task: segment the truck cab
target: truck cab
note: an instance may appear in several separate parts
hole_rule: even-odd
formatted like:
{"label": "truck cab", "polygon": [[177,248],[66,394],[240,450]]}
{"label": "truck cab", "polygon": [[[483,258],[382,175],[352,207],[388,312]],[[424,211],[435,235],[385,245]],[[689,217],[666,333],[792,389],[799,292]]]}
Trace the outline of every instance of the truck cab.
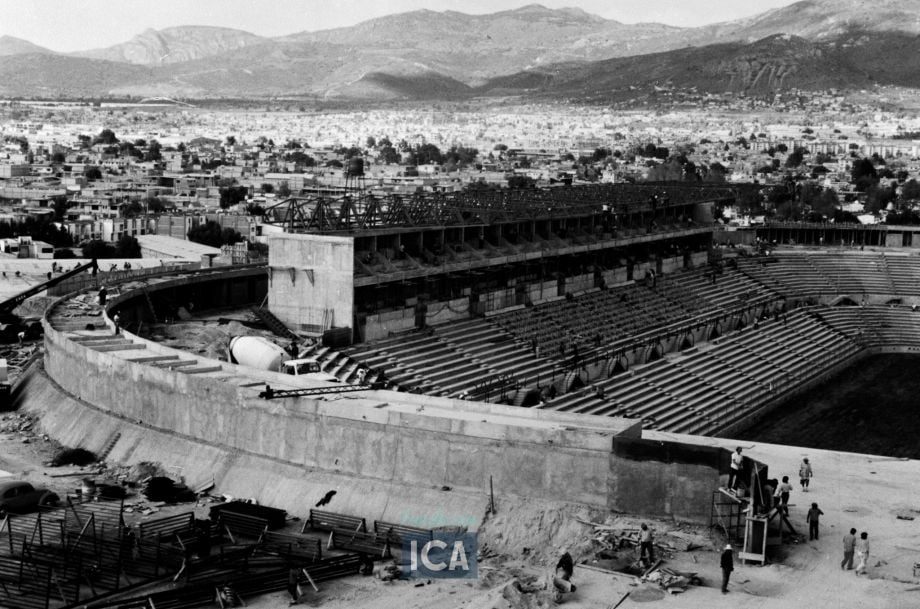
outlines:
{"label": "truck cab", "polygon": [[283,361],[280,372],[291,375],[332,382],[338,382],[338,378],[330,374],[321,371],[321,367],[316,358],[302,358]]}

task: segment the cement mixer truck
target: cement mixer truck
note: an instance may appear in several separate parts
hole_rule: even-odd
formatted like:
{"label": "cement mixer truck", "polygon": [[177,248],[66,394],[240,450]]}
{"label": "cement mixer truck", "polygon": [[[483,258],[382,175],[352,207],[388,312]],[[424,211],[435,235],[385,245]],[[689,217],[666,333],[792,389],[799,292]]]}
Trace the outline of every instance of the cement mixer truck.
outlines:
{"label": "cement mixer truck", "polygon": [[259,369],[283,373],[310,379],[332,382],[340,382],[335,376],[321,371],[318,361],[314,358],[290,358],[290,354],[278,345],[263,337],[257,336],[233,336],[228,345],[228,359],[232,363]]}

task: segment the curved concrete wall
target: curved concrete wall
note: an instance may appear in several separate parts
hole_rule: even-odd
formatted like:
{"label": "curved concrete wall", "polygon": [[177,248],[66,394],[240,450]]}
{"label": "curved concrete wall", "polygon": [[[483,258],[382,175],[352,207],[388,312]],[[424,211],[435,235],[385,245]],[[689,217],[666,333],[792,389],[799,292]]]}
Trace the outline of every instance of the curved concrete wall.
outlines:
{"label": "curved concrete wall", "polygon": [[[71,340],[69,333],[56,331],[45,318],[45,370],[60,390],[74,398],[66,417],[48,416],[49,433],[70,443],[99,451],[117,431],[122,434],[110,456],[128,462],[153,459],[201,476],[209,470],[220,473],[229,454],[240,479],[231,483],[236,492],[297,512],[305,512],[303,493],[290,490],[300,484],[312,489],[350,487],[353,505],[331,507],[372,517],[383,517],[357,507],[371,505],[405,511],[437,502],[430,494],[443,487],[453,488],[453,501],[469,513],[471,501],[479,506],[488,491],[491,476],[497,495],[509,494],[607,506],[610,450],[614,436],[640,437],[641,425],[630,420],[574,415],[389,392],[371,392],[335,396],[329,400],[301,398],[266,401],[257,397],[258,388],[241,386],[275,375],[214,362],[241,375],[238,381],[186,374],[128,361],[111,352],[100,352]],[[172,349],[128,335],[133,341],[147,343],[150,352],[163,353]],[[86,433],[82,438],[67,430],[67,422]],[[222,471],[221,478],[229,481],[230,471]],[[132,293],[119,297],[124,306]]]}

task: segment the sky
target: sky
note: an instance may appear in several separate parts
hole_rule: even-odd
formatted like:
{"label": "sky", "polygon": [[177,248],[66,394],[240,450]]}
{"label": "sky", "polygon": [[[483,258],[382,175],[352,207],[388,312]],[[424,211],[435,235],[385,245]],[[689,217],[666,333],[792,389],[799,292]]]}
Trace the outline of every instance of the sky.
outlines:
{"label": "sky", "polygon": [[[128,40],[148,28],[159,29],[183,25],[208,25],[239,29],[263,36],[275,36],[347,26],[384,15],[422,9],[439,11],[450,10],[473,14],[489,13],[516,8],[528,4],[528,0],[0,0],[0,36],[7,35],[23,39],[55,51],[66,52],[106,47]],[[747,17],[778,7],[792,4],[794,0],[541,0],[540,4],[550,8],[577,7],[594,14],[626,23],[657,22],[675,26],[690,27]]]}

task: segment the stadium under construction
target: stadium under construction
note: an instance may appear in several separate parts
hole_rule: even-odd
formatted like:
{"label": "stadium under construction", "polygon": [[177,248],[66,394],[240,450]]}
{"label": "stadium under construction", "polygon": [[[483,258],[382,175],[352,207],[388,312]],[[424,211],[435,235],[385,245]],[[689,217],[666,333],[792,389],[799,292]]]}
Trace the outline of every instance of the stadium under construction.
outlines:
{"label": "stadium under construction", "polygon": [[[713,205],[734,200],[740,185],[620,184],[535,190],[396,196],[295,197],[271,210],[280,230],[269,238],[269,264],[161,273],[125,279],[102,309],[93,298],[102,278],[55,286],[60,299],[46,312],[44,369],[31,374],[19,395],[24,408],[40,413],[44,430],[67,445],[85,447],[118,462],[162,461],[180,467],[189,481],[212,480],[223,493],[249,497],[297,513],[334,488],[336,512],[421,527],[424,513],[443,523],[477,528],[495,495],[574,502],[619,511],[711,525],[716,495],[730,472],[730,451],[701,442],[698,437],[729,434],[785,400],[872,353],[920,350],[920,265],[911,228],[770,227],[714,234]],[[169,347],[145,337],[144,329],[173,317],[191,302],[195,316],[215,309],[257,307],[282,344],[294,338],[339,385],[248,367]],[[737,506],[764,504],[759,483],[767,466],[746,457],[743,476],[752,493]],[[735,511],[726,533],[744,543],[744,523]],[[763,242],[768,248],[738,247]]]}

